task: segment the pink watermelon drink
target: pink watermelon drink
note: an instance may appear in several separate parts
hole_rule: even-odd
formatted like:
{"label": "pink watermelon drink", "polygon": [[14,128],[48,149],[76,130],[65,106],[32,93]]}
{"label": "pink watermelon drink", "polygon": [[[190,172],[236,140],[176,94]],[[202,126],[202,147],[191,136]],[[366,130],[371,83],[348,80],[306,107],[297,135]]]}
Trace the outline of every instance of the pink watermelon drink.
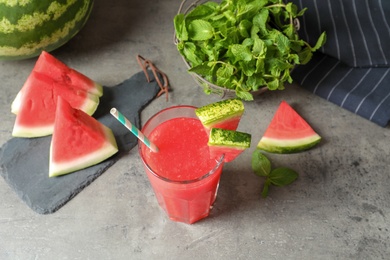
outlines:
{"label": "pink watermelon drink", "polygon": [[210,152],[207,144],[208,140],[208,136],[202,124],[195,114],[195,107],[189,106],[175,106],[161,111],[152,117],[141,130],[159,149],[159,153],[154,153],[139,141],[139,151],[147,174],[154,191],[159,204],[165,211],[171,220],[187,223],[191,224],[209,215],[210,207],[214,203],[224,162],[223,161],[223,155],[219,158],[210,158]]}

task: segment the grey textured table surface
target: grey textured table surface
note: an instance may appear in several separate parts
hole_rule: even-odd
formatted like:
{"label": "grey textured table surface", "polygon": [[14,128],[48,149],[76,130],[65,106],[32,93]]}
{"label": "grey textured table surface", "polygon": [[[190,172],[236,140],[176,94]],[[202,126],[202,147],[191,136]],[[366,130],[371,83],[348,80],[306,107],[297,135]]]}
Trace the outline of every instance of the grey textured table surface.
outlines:
{"label": "grey textured table surface", "polygon": [[[37,214],[21,201],[4,179],[0,177],[0,259],[10,260],[49,259],[387,259],[390,252],[390,168],[389,164],[390,144],[390,129],[380,127],[293,85],[281,92],[269,92],[246,104],[246,110],[238,129],[252,134],[252,146],[236,160],[225,165],[217,200],[210,217],[193,225],[188,225],[169,221],[158,205],[143,169],[137,150],[133,149],[58,211],[49,215]],[[173,43],[173,29],[172,20],[177,11],[179,1],[172,0],[158,1],[117,0],[113,2],[96,0],[91,18],[84,29],[72,41],[53,53],[60,59],[106,86],[114,86],[140,71],[135,57],[138,53],[151,60],[169,76],[172,89],[168,103],[163,96],[153,101],[141,114],[141,123],[145,122],[152,114],[165,107],[181,104],[200,106],[219,100],[218,96],[206,96],[187,73]],[[259,197],[263,181],[252,173],[250,162],[253,151],[282,99],[290,103],[318,132],[324,138],[320,145],[309,151],[297,154],[269,156],[274,164],[293,168],[301,174],[293,185],[283,188],[272,188],[267,199]],[[11,103],[30,72],[35,60],[9,62],[0,61],[1,94],[0,99],[1,118],[0,131],[0,146],[11,138],[14,116],[9,112]]]}

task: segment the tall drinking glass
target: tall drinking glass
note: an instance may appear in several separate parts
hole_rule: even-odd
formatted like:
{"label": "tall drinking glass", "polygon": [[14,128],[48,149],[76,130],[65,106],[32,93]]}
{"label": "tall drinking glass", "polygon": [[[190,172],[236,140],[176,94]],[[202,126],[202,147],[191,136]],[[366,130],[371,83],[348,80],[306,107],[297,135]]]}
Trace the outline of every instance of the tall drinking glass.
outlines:
{"label": "tall drinking glass", "polygon": [[164,210],[171,220],[191,224],[208,216],[212,205],[215,201],[221,174],[224,163],[222,155],[220,158],[211,158],[207,144],[208,139],[208,135],[194,112],[197,107],[181,105],[168,108],[161,111],[156,114],[149,119],[141,130],[159,149],[159,153],[154,153],[141,142],[138,143],[139,151],[145,170],[159,204]]}

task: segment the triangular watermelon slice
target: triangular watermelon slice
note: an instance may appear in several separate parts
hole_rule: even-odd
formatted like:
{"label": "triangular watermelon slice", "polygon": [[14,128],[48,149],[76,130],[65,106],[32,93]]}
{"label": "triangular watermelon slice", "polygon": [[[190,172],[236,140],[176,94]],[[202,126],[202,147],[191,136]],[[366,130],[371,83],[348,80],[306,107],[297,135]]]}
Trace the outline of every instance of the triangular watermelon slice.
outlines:
{"label": "triangular watermelon slice", "polygon": [[80,109],[91,115],[94,113],[99,103],[99,97],[80,89],[76,89],[55,81],[51,78],[45,75],[36,72],[32,72],[29,77],[23,89],[23,95],[20,96],[20,103],[13,130],[12,135],[16,137],[36,137],[48,135],[52,133],[53,129],[57,99],[58,95],[67,100],[73,107]]}
{"label": "triangular watermelon slice", "polygon": [[239,99],[227,99],[217,102],[213,103],[200,107],[195,110],[196,115],[200,120],[205,128],[206,132],[209,133],[212,128],[219,128],[231,130],[236,130],[240,121],[241,117],[244,112],[244,106],[243,102]]}
{"label": "triangular watermelon slice", "polygon": [[290,153],[299,152],[310,148],[320,142],[321,138],[303,118],[285,101],[282,101],[269,125],[257,146],[259,149],[273,153]]}
{"label": "triangular watermelon slice", "polygon": [[[94,81],[83,74],[69,67],[65,64],[57,59],[46,51],[42,51],[31,73],[38,72],[39,74],[43,74],[51,78],[55,81],[61,84],[69,86],[76,89],[80,89],[95,95],[99,97],[103,95],[103,87],[99,84]],[[17,114],[19,110],[22,96],[24,92],[25,86],[31,84],[28,78],[24,85],[18,93],[15,99],[12,103],[11,108],[11,113]]]}
{"label": "triangular watermelon slice", "polygon": [[68,85],[75,86],[100,97],[103,95],[103,89],[101,85],[95,82],[91,79],[76,70],[71,68],[47,52],[46,51],[42,51],[33,69],[33,71],[41,73],[46,75],[52,78],[57,81]]}
{"label": "triangular watermelon slice", "polygon": [[111,130],[94,118],[82,111],[74,108],[65,100],[59,96],[57,104],[54,130],[50,147],[50,152],[49,177],[67,174],[99,163],[115,154],[118,150],[115,138]]}
{"label": "triangular watermelon slice", "polygon": [[217,128],[212,128],[210,132],[208,143],[209,148],[210,152],[210,156],[213,158],[220,158],[224,153],[224,161],[229,162],[233,160],[245,150],[250,147],[251,141],[251,134],[236,131]]}

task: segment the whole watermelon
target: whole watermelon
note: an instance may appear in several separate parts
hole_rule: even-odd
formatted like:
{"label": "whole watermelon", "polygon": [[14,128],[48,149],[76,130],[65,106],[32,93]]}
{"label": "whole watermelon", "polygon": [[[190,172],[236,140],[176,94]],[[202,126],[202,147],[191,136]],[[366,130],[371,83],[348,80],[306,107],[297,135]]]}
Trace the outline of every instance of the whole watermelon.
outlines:
{"label": "whole watermelon", "polygon": [[30,58],[39,55],[42,50],[51,51],[59,47],[76,35],[86,22],[91,12],[93,4],[93,0],[25,0],[21,1],[11,0],[2,0],[0,3],[0,60],[17,60]]}

